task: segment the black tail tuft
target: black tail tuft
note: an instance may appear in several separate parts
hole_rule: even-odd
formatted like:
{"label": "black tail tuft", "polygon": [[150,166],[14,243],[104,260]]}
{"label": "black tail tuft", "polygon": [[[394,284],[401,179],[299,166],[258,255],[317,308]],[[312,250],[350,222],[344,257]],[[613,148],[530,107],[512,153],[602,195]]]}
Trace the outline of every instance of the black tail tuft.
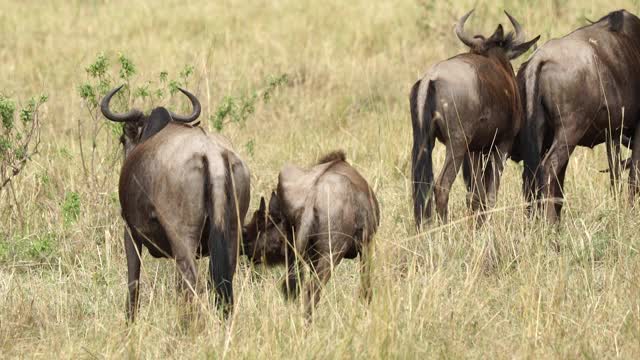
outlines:
{"label": "black tail tuft", "polygon": [[226,171],[224,189],[223,195],[226,197],[222,203],[226,206],[216,208],[214,204],[214,188],[208,159],[204,158],[205,182],[205,203],[209,224],[208,245],[210,256],[210,272],[211,280],[218,296],[218,306],[222,307],[225,317],[233,307],[233,270],[230,264],[230,259],[228,247],[228,241],[230,234],[230,214],[233,213],[230,204],[229,197],[232,191],[228,191],[230,187],[230,173],[228,165],[228,161],[225,156],[225,165]]}
{"label": "black tail tuft", "polygon": [[344,151],[342,150],[336,150],[326,154],[318,160],[317,164],[322,164],[334,161],[346,161],[346,155]]}
{"label": "black tail tuft", "polygon": [[423,106],[423,110],[422,119],[419,118],[419,107],[418,95],[421,82],[420,80],[413,85],[410,96],[410,105],[413,129],[412,171],[414,209],[414,216],[417,228],[421,227],[422,221],[431,217],[431,207],[429,199],[431,195],[433,180],[432,155],[431,133],[430,129],[432,118],[432,113],[435,109],[435,87],[433,82],[429,80],[425,102]]}

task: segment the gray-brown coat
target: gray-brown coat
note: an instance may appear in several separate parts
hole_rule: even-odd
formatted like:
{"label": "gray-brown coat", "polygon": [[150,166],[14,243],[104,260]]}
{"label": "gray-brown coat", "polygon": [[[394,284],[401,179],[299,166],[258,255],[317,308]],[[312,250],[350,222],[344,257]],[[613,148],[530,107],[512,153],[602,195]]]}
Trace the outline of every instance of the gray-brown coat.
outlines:
{"label": "gray-brown coat", "polygon": [[200,112],[200,104],[194,96],[181,89],[191,100],[194,105],[193,114],[187,118],[173,114],[162,108],[155,108],[148,117],[136,109],[126,114],[114,114],[109,109],[109,100],[121,88],[115,88],[102,100],[102,112],[109,120],[125,122],[123,140],[125,155],[119,183],[119,194],[123,217],[131,233],[125,232],[125,245],[127,258],[129,285],[128,319],[134,320],[137,306],[142,245],[146,247],[152,256],[174,258],[182,277],[182,283],[188,297],[196,287],[197,275],[195,261],[197,257],[210,255],[210,269],[211,281],[223,302],[231,306],[233,302],[233,291],[232,284],[238,249],[238,230],[242,228],[249,202],[249,170],[233,149],[229,141],[218,135],[209,135],[201,128],[184,124],[196,120]]}
{"label": "gray-brown coat", "polygon": [[[422,79],[415,83],[410,93],[410,106],[413,129],[412,170],[415,223],[419,228],[423,221],[431,218],[431,191],[435,194],[437,212],[443,221],[447,221],[447,209],[450,189],[464,161],[464,176],[469,194],[469,205],[474,210],[484,210],[494,205],[503,166],[511,151],[512,145],[522,123],[522,108],[513,69],[510,62],[529,49],[539,38],[526,42],[520,24],[506,12],[515,29],[515,34],[505,34],[501,24],[489,38],[478,35],[472,37],[465,34],[464,25],[472,11],[459,20],[456,31],[458,37],[471,51],[433,65]],[[446,158],[437,181],[433,183],[432,152],[436,138],[446,146]],[[485,218],[481,215],[479,225]]]}
{"label": "gray-brown coat", "polygon": [[[546,217],[551,221],[556,221],[560,216],[564,194],[563,190],[564,178],[570,156],[577,146],[593,147],[606,141],[610,135],[615,139],[627,138],[633,142],[630,178],[630,200],[634,199],[638,191],[637,174],[640,163],[640,141],[634,141],[640,129],[637,125],[640,116],[640,18],[624,10],[619,10],[610,13],[594,23],[576,30],[562,38],[551,40],[538,49],[518,73],[518,83],[526,110],[525,126],[519,137],[518,159],[524,159],[523,188],[527,200],[553,199],[555,204],[546,208]],[[610,161],[614,167],[618,163]]]}

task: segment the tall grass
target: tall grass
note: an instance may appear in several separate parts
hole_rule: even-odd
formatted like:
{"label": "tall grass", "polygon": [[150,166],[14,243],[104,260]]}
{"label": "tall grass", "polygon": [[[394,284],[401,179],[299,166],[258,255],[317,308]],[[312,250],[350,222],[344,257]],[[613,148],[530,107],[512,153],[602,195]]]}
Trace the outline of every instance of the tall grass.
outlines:
{"label": "tall grass", "polygon": [[[18,99],[47,92],[40,153],[14,183],[17,202],[4,191],[0,196],[0,350],[1,357],[228,357],[303,358],[544,357],[637,357],[640,353],[640,301],[639,216],[608,192],[608,176],[596,171],[607,166],[604,149],[575,151],[566,176],[567,202],[561,226],[552,227],[525,219],[519,164],[507,164],[497,208],[487,226],[476,231],[466,209],[464,188],[459,180],[452,191],[450,225],[434,225],[418,236],[413,230],[409,173],[411,130],[408,107],[409,87],[430,65],[464,50],[451,31],[456,18],[474,6],[478,8],[468,27],[487,33],[508,21],[501,11],[506,8],[521,21],[530,35],[542,34],[541,43],[611,11],[623,7],[637,14],[640,4],[633,0],[589,1],[438,1],[237,1],[193,2],[177,1],[0,1],[0,76],[3,93]],[[203,124],[214,132],[216,111],[226,98],[249,94],[271,76],[287,73],[288,83],[274,91],[269,102],[258,102],[244,123],[227,123],[222,130],[234,143],[252,170],[252,209],[261,195],[269,195],[283,162],[308,164],[329,150],[341,147],[373,186],[381,203],[382,219],[376,242],[373,302],[368,306],[357,299],[357,263],[346,261],[339,266],[325,290],[313,325],[305,326],[300,303],[287,304],[277,290],[284,269],[266,269],[241,262],[236,275],[236,311],[231,321],[221,322],[203,293],[197,319],[184,323],[176,293],[175,268],[171,262],[144,256],[139,320],[131,327],[125,325],[126,271],[117,190],[118,166],[111,166],[118,143],[105,137],[97,141],[95,171],[106,179],[104,186],[94,187],[82,172],[79,137],[90,138],[91,122],[77,90],[86,80],[85,69],[100,52],[114,58],[125,53],[136,65],[141,84],[164,71],[177,75],[186,64],[194,65],[189,87],[203,101]],[[444,152],[440,145],[435,150],[436,170],[443,161]],[[206,265],[200,261],[201,279],[205,279]],[[175,106],[183,100],[177,97],[166,100]]]}

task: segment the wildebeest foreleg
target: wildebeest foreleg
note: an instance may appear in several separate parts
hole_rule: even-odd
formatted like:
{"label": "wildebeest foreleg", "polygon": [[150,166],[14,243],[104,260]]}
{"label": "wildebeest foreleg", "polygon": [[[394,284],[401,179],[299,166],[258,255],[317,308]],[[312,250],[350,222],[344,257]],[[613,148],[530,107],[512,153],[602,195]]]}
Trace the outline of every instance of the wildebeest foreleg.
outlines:
{"label": "wildebeest foreleg", "polygon": [[139,285],[141,262],[140,258],[142,249],[140,240],[132,237],[128,229],[125,225],[124,233],[124,237],[128,274],[128,286],[127,317],[128,322],[134,322],[138,309]]}
{"label": "wildebeest foreleg", "polygon": [[444,164],[437,181],[435,190],[436,206],[439,217],[443,222],[447,222],[448,208],[447,210],[450,190],[464,159],[464,151],[455,150],[452,145],[451,147],[447,147],[446,155]]}
{"label": "wildebeest foreleg", "polygon": [[302,281],[303,277],[303,267],[301,262],[293,258],[296,257],[292,251],[291,257],[288,260],[287,273],[286,277],[282,285],[282,291],[287,299],[293,299],[297,298],[300,289],[300,285]]}

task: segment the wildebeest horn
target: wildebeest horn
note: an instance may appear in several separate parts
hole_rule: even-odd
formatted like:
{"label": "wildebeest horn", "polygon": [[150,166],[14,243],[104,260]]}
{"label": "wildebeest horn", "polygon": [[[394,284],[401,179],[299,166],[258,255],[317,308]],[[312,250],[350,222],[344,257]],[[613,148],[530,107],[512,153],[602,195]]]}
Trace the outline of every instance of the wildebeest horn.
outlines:
{"label": "wildebeest horn", "polygon": [[523,29],[522,31],[522,27],[517,20],[513,17],[505,10],[504,12],[509,19],[514,28],[515,32],[514,41],[514,45],[522,44],[525,40],[525,35]]}
{"label": "wildebeest horn", "polygon": [[469,17],[476,9],[473,9],[470,11],[461,18],[459,20],[455,28],[455,32],[458,38],[467,46],[471,48],[478,46],[482,43],[482,39],[475,39],[465,34],[464,30],[464,26],[466,22]]}
{"label": "wildebeest horn", "polygon": [[188,116],[183,116],[175,114],[172,112],[170,112],[172,119],[177,122],[183,122],[187,123],[196,120],[200,116],[201,110],[201,106],[199,100],[192,94],[186,90],[182,88],[177,88],[189,98],[193,106],[193,112]]}
{"label": "wildebeest horn", "polygon": [[111,99],[125,84],[111,90],[103,99],[100,106],[102,114],[108,119],[112,121],[119,122],[124,122],[134,120],[142,116],[143,115],[141,111],[136,109],[133,109],[126,113],[122,114],[116,114],[112,112],[109,108],[109,104]]}

